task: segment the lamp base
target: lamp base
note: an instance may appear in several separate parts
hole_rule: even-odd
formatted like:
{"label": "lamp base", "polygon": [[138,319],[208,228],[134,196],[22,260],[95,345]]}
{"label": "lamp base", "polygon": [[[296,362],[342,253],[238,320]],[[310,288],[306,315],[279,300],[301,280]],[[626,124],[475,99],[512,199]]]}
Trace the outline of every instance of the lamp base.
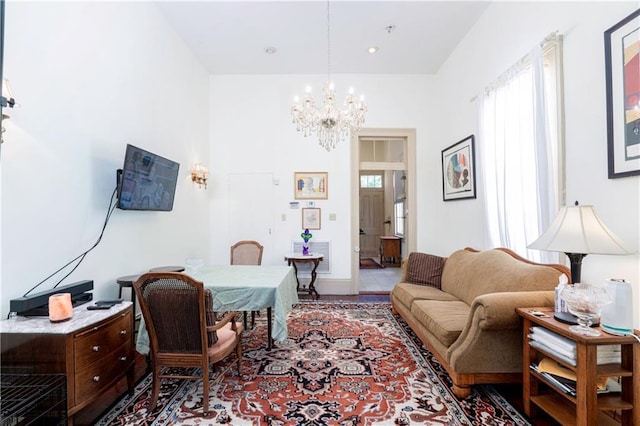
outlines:
{"label": "lamp base", "polygon": [[[554,319],[557,319],[556,320],[567,324],[576,325],[578,324],[577,317],[574,315],[568,312],[556,312],[554,315]],[[591,327],[596,327],[600,325],[600,322],[598,318],[592,325],[591,323]]]}

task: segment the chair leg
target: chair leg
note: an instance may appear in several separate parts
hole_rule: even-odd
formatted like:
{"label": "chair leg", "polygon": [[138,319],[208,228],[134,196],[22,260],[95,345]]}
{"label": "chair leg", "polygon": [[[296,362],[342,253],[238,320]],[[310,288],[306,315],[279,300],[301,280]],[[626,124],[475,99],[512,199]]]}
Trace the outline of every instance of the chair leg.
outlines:
{"label": "chair leg", "polygon": [[157,365],[154,365],[153,370],[153,378],[152,397],[150,406],[149,411],[151,412],[155,410],[158,401],[160,388],[161,387],[160,368],[157,367]]}
{"label": "chair leg", "polygon": [[210,387],[209,378],[209,364],[202,366],[203,376],[203,414],[207,414],[209,411],[209,390],[210,392],[209,385]]}
{"label": "chair leg", "polygon": [[242,348],[239,342],[236,347],[236,351],[238,362],[238,372],[239,376],[241,375],[241,371],[242,355]]}

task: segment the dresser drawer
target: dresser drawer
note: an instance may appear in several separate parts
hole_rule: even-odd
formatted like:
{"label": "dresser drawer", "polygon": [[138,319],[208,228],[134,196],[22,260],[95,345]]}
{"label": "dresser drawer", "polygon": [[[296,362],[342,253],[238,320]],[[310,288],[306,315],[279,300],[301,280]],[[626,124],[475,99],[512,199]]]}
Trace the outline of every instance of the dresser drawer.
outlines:
{"label": "dresser drawer", "polygon": [[133,345],[130,339],[127,342],[97,362],[93,363],[81,370],[76,370],[74,387],[75,395],[75,403],[78,405],[100,393],[106,387],[112,385],[114,380],[120,377],[125,370],[130,367],[134,360]]}
{"label": "dresser drawer", "polygon": [[127,342],[132,343],[132,311],[128,310],[118,316],[98,325],[90,330],[78,334],[74,336],[75,365],[75,371],[77,372],[85,368],[91,364],[97,362]]}

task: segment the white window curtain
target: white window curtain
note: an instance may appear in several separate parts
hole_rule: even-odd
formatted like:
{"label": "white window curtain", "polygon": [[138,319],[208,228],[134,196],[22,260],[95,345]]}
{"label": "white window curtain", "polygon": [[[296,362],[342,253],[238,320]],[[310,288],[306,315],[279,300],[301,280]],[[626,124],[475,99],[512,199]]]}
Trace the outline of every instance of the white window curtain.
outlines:
{"label": "white window curtain", "polygon": [[[487,244],[491,247],[506,247],[531,260],[546,262],[558,262],[558,254],[527,249],[527,245],[538,237],[554,219],[563,196],[561,153],[562,130],[559,126],[562,101],[558,95],[562,92],[557,88],[561,66],[558,53],[548,49],[552,54],[543,54],[543,45],[539,45],[503,75],[479,96],[479,149],[483,166],[483,186],[486,215]],[[559,48],[560,37],[554,35],[552,48]]]}

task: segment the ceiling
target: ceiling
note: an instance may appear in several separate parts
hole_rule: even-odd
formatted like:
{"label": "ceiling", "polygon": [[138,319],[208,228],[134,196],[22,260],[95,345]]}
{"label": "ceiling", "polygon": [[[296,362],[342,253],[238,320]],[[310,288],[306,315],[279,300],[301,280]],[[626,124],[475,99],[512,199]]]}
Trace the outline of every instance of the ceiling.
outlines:
{"label": "ceiling", "polygon": [[[334,0],[330,3],[310,0],[286,1],[220,1],[216,0],[196,1],[163,1],[156,3],[171,25],[212,74],[325,74],[329,69],[333,73],[409,74],[435,74],[448,56],[489,5],[490,1],[352,1]],[[372,45],[380,49],[373,55],[366,51]],[[270,46],[278,50],[273,54],[264,53]],[[328,39],[328,26],[330,30],[330,50]],[[328,7],[330,19],[327,25]]]}

